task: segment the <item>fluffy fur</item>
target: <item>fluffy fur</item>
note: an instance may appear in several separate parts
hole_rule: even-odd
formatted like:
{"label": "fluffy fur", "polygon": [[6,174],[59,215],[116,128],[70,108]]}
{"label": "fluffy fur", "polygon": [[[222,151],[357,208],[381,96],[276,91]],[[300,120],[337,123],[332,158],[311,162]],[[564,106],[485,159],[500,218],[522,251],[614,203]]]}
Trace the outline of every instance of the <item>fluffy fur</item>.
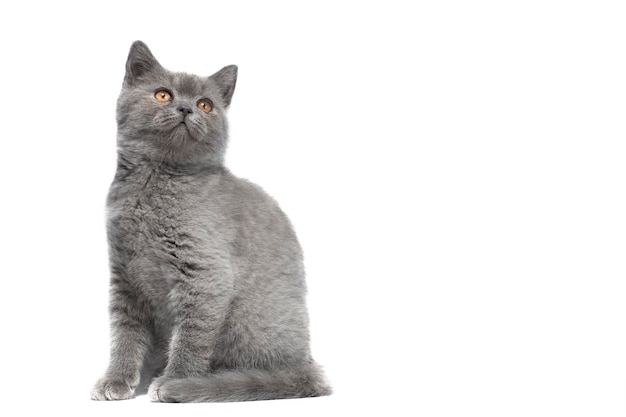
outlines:
{"label": "fluffy fur", "polygon": [[[237,66],[227,66],[209,78],[167,71],[155,59],[145,44],[135,41],[130,50],[123,87],[118,103],[118,168],[107,199],[111,279],[110,294],[111,350],[109,368],[92,390],[92,400],[116,400],[133,398],[140,381],[152,381],[147,391],[152,401],[177,402],[260,400],[328,395],[331,391],[310,353],[302,253],[291,224],[276,202],[257,186],[232,175],[223,165],[227,141],[227,109],[230,104],[237,77]],[[213,102],[212,112],[204,113],[197,106],[197,101],[204,98]],[[159,102],[154,95],[163,87],[171,92],[171,101]]]}

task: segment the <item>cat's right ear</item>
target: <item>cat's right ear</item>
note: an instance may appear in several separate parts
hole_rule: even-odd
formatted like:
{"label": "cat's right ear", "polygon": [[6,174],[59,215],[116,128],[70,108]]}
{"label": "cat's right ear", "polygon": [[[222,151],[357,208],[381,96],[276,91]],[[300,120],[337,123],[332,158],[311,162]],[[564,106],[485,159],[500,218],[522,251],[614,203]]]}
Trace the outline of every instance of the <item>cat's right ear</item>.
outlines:
{"label": "cat's right ear", "polygon": [[229,106],[233,95],[237,79],[238,69],[237,65],[230,65],[221,69],[221,70],[209,77],[211,79],[216,83],[219,90],[221,94],[224,105],[227,107]]}
{"label": "cat's right ear", "polygon": [[161,66],[152,54],[146,44],[141,41],[135,41],[131,46],[126,64],[126,74],[124,80],[124,84],[131,85],[139,80],[147,74],[162,68]]}

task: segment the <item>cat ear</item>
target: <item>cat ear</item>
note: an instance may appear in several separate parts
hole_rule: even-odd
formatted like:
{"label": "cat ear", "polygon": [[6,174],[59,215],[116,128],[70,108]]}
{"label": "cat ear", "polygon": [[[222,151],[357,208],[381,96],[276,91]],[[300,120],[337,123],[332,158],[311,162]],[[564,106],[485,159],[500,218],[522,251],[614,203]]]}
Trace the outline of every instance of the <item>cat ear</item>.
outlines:
{"label": "cat ear", "polygon": [[132,85],[137,80],[146,74],[158,69],[162,69],[161,65],[157,61],[152,54],[146,44],[141,41],[135,41],[131,46],[126,64],[126,68],[125,83]]}
{"label": "cat ear", "polygon": [[227,108],[230,104],[234,91],[237,79],[238,67],[235,65],[230,65],[223,68],[219,71],[214,74],[210,77],[217,85],[219,89],[222,96],[222,101]]}

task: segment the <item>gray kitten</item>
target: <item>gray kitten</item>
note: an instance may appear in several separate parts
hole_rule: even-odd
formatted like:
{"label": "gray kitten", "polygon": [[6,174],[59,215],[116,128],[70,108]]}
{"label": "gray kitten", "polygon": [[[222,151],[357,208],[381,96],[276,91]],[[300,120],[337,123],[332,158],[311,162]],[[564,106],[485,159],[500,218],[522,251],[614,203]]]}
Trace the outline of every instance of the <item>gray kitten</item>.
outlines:
{"label": "gray kitten", "polygon": [[290,222],[274,200],[256,185],[233,176],[223,165],[227,141],[227,110],[235,88],[238,67],[228,66],[209,77],[170,72],[159,64],[143,42],[132,44],[126,66],[126,73],[117,108],[118,136],[118,166],[107,200],[111,279],[110,294],[111,344],[110,363],[104,376],[96,384],[90,397],[95,400],[118,400],[132,398],[139,384],[155,376],[147,392],[153,401],[172,402],[237,401],[320,396],[330,394],[331,390],[310,353],[302,252]]}

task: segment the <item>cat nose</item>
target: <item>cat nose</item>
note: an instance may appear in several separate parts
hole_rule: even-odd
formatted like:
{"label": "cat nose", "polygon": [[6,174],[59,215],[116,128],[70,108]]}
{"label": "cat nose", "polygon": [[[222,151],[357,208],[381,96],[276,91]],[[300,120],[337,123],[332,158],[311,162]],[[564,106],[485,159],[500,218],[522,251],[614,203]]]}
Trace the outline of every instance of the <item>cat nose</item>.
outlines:
{"label": "cat nose", "polygon": [[185,118],[188,114],[192,113],[192,110],[189,108],[184,106],[180,106],[176,108],[183,113],[183,118]]}

